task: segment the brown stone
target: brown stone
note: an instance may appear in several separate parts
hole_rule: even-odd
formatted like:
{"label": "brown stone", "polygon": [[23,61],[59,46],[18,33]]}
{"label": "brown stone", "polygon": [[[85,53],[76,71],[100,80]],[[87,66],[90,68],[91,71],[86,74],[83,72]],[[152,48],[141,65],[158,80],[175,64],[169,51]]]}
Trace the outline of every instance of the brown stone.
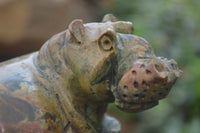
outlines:
{"label": "brown stone", "polygon": [[[83,21],[79,19],[72,21],[69,25],[69,29],[55,35],[44,44],[39,51],[1,63],[0,68],[0,131],[29,132],[75,133],[100,133],[101,131],[106,132],[120,133],[120,128],[116,131],[114,127],[118,125],[120,127],[119,122],[111,118],[103,119],[104,115],[108,103],[114,102],[118,108],[123,111],[135,113],[151,108],[158,104],[159,100],[165,98],[178,77],[180,77],[182,72],[179,69],[176,62],[162,57],[156,57],[150,44],[142,38],[132,34],[133,30],[133,26],[131,26],[131,22],[113,20],[113,15],[107,16],[104,22],[96,23],[89,23],[83,24]],[[8,127],[8,123],[13,126]],[[103,123],[110,123],[109,125]],[[26,129],[32,129],[29,131]]]}

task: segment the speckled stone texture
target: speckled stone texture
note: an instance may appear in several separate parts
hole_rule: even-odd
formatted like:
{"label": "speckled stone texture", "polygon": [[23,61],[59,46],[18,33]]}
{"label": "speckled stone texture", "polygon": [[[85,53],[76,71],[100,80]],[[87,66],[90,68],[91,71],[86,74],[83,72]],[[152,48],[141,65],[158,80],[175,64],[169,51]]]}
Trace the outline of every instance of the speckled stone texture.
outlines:
{"label": "speckled stone texture", "polygon": [[96,133],[104,132],[105,133],[118,133],[121,129],[119,122],[115,119],[105,115],[106,109],[108,103],[114,102],[119,109],[129,112],[139,112],[148,109],[157,105],[159,100],[166,97],[177,78],[181,76],[181,72],[178,67],[175,61],[160,57],[156,57],[151,46],[144,39],[133,34],[134,29],[131,22],[118,21],[113,15],[109,14],[104,17],[103,22],[97,23],[91,23],[83,24],[82,20],[77,19],[71,22],[68,29],[52,37],[43,45],[39,51],[1,63],[0,66],[0,131],[8,133],[12,132],[19,133]]}

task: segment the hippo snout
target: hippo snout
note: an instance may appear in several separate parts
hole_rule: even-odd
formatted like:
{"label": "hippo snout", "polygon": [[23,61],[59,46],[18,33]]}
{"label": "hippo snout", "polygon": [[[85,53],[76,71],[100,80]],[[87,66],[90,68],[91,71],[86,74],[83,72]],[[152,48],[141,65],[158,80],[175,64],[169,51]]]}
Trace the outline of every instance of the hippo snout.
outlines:
{"label": "hippo snout", "polygon": [[[131,102],[148,101],[150,97],[148,97],[149,93],[151,93],[152,97],[151,98],[152,100],[162,96],[166,94],[167,93],[163,90],[156,90],[156,86],[158,86],[163,85],[167,83],[168,77],[167,71],[166,71],[164,66],[160,62],[156,62],[153,60],[138,60],[138,61],[134,63],[133,68],[128,71],[122,78],[120,81],[119,86],[122,90],[123,88],[124,93],[122,93],[122,99],[128,102]],[[152,95],[152,93],[159,93],[159,95],[158,96],[154,95]],[[132,92],[132,96],[131,94]]]}
{"label": "hippo snout", "polygon": [[156,58],[154,59],[138,59],[138,60],[134,62],[131,69],[126,72],[122,77],[114,93],[115,97],[115,102],[118,108],[119,108],[124,111],[131,112],[139,112],[146,109],[150,108],[158,104],[158,100],[159,100],[166,97],[170,90],[170,89],[175,82],[176,80],[181,74],[177,74],[178,72],[181,73],[179,69],[177,68],[172,68],[173,64],[175,67],[176,65],[175,61],[169,61],[165,59],[161,58]]}

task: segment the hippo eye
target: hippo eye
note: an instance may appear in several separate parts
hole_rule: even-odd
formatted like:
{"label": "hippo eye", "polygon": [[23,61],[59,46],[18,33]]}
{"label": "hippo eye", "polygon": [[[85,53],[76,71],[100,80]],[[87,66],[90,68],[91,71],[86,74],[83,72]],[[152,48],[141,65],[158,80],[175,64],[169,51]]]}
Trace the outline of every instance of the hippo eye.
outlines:
{"label": "hippo eye", "polygon": [[112,38],[110,38],[112,37],[108,35],[104,35],[100,38],[99,43],[100,47],[104,50],[107,51],[109,51],[113,49],[113,44],[114,42]]}

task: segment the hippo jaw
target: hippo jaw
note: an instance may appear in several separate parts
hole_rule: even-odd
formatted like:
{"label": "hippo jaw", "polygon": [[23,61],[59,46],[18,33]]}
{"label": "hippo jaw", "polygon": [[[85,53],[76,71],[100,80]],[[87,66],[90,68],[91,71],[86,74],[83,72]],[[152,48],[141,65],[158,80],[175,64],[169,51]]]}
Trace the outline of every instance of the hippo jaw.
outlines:
{"label": "hippo jaw", "polygon": [[157,105],[158,105],[160,99],[161,99],[165,98],[168,94],[171,88],[175,82],[178,77],[180,77],[182,72],[178,69],[176,62],[173,60],[168,60],[165,58],[150,58],[148,59],[139,59],[134,62],[132,68],[127,71],[122,77],[119,82],[117,88],[113,89],[113,93],[115,98],[115,103],[118,108],[123,111],[128,112],[136,113],[153,107]]}
{"label": "hippo jaw", "polygon": [[158,101],[154,101],[143,103],[139,103],[131,102],[133,103],[129,102],[131,103],[126,102],[122,102],[118,100],[116,100],[115,103],[118,108],[123,111],[131,113],[135,113],[140,112],[147,109],[151,108],[157,105],[158,105]]}

